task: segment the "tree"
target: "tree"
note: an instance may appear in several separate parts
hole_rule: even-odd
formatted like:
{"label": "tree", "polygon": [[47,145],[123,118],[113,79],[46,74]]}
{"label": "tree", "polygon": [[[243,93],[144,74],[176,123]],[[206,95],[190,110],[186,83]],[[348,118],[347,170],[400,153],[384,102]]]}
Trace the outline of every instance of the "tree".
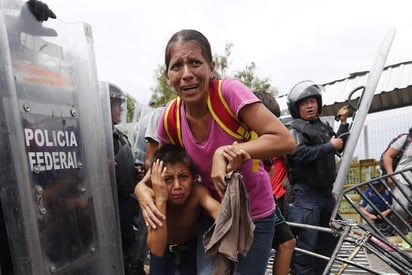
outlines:
{"label": "tree", "polygon": [[165,66],[163,65],[159,65],[157,69],[155,71],[155,76],[156,86],[151,88],[152,93],[152,97],[151,98],[156,102],[156,106],[159,106],[164,104],[168,102],[176,97],[176,95],[173,89],[168,85],[163,73],[165,70]]}
{"label": "tree", "polygon": [[229,57],[231,54],[231,50],[233,46],[233,43],[229,42],[227,42],[225,46],[225,55],[222,56],[216,53],[214,54],[215,58],[214,57],[215,65],[215,71],[217,71],[221,76],[225,76],[226,75],[226,71],[229,66]]}
{"label": "tree", "polygon": [[126,94],[127,100],[127,104],[126,108],[127,110],[126,117],[126,121],[127,123],[132,122],[133,118],[133,116],[135,109],[135,104],[136,102],[134,98],[128,94]]}
{"label": "tree", "polygon": [[[252,61],[250,65],[246,65],[245,69],[241,71],[236,71],[233,76],[238,79],[253,91],[262,91],[267,92],[275,96],[279,93],[275,87],[271,86],[269,78],[260,79],[256,75],[256,64]],[[215,57],[214,60],[216,65],[215,70],[222,76],[227,76],[227,71],[230,65],[229,58],[231,54],[232,49],[234,45],[230,42],[227,42],[225,46],[225,55],[220,55],[215,53]]]}
{"label": "tree", "polygon": [[245,69],[243,71],[239,71],[235,73],[235,78],[239,79],[239,80],[253,91],[260,91],[267,92],[275,96],[279,93],[278,92],[276,88],[271,86],[270,81],[267,77],[262,80],[257,77],[255,73],[256,66],[257,65],[253,62],[252,61],[250,65],[246,65]]}
{"label": "tree", "polygon": [[[253,91],[262,91],[270,93],[275,97],[278,93],[276,88],[271,86],[270,81],[268,78],[261,79],[255,75],[256,65],[253,61],[251,64],[246,66],[244,70],[240,71],[236,71],[233,75]],[[163,73],[166,67],[159,65],[155,72],[155,78],[156,86],[151,88],[152,92],[152,99],[157,102],[157,106],[165,104],[171,100],[176,97],[176,95],[172,88],[168,85],[165,79]],[[229,59],[233,47],[233,43],[227,42],[225,46],[225,55],[214,54],[215,69],[221,76],[231,76],[228,72],[229,66],[230,64]]]}

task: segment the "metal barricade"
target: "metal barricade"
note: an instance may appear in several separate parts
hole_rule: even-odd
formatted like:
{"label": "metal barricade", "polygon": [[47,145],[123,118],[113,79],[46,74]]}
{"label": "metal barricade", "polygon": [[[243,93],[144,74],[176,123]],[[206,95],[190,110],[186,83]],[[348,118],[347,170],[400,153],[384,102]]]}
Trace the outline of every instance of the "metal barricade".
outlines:
{"label": "metal barricade", "polygon": [[[400,274],[412,274],[412,252],[411,248],[412,244],[412,225],[412,199],[411,195],[412,175],[412,168],[380,177],[355,185],[350,188],[344,190],[338,198],[337,203],[331,223],[331,227],[335,234],[340,235],[340,241],[333,255],[329,260],[329,264],[324,274],[329,273],[332,266],[337,263],[341,263],[340,269],[334,274],[342,274],[348,265],[357,265],[351,259],[357,253],[362,250],[375,255],[381,265],[385,266],[386,270],[392,270]],[[344,200],[362,217],[361,222],[342,219],[339,211],[339,207]],[[365,202],[370,211],[375,213],[376,220],[372,220],[365,212],[360,205],[352,200],[354,194],[360,196]],[[346,259],[339,258],[339,253],[345,243],[350,243],[353,249],[352,254]],[[375,274],[383,273],[374,266],[363,266],[361,265],[357,267],[362,270],[367,270]],[[392,205],[381,195],[379,190],[379,186],[390,193],[392,198]],[[388,215],[379,209],[379,204],[384,201],[390,210]],[[365,193],[367,189],[375,196],[379,198],[377,202],[371,201]],[[393,185],[387,181],[392,178]]]}
{"label": "metal barricade", "polygon": [[[343,190],[337,201],[331,220],[329,228],[288,222],[291,227],[316,230],[333,234],[340,239],[331,257],[297,248],[298,251],[328,261],[323,274],[412,274],[412,198],[411,193],[412,187],[412,168],[372,179],[352,186]],[[387,206],[391,212],[386,215],[379,209],[379,205],[366,196],[366,189],[382,201],[386,202]],[[359,219],[349,219],[341,212],[343,203],[348,204],[354,213],[359,216]],[[377,220],[372,220],[362,209],[360,201],[365,201],[368,208],[376,213]],[[387,202],[379,191],[379,186],[391,194],[392,203]],[[388,179],[392,179],[393,184],[388,183]],[[361,200],[353,199],[359,197]]]}

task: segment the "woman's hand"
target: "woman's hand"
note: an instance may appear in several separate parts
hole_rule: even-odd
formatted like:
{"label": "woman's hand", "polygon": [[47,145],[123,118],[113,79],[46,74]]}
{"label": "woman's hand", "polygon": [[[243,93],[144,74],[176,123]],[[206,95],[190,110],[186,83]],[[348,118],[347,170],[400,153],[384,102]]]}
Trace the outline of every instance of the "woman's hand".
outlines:
{"label": "woman's hand", "polygon": [[151,171],[149,170],[146,174],[144,178],[136,185],[135,190],[135,194],[137,198],[144,218],[146,223],[146,226],[150,226],[155,229],[158,226],[163,226],[163,222],[165,219],[165,217],[157,208],[154,201],[154,193],[152,189],[147,185],[150,183],[150,179]]}
{"label": "woman's hand", "polygon": [[224,146],[223,151],[223,155],[227,161],[228,162],[226,170],[226,174],[232,171],[240,169],[243,163],[248,160],[252,158],[251,157],[247,152],[242,149],[237,148],[238,143],[236,140],[232,145]]}
{"label": "woman's hand", "polygon": [[217,193],[222,198],[226,190],[225,175],[230,172],[235,170],[239,170],[243,163],[251,158],[249,154],[245,151],[241,149],[237,148],[237,142],[235,142],[231,145],[223,146],[218,148],[215,152],[212,165],[212,169],[211,176],[215,186]]}

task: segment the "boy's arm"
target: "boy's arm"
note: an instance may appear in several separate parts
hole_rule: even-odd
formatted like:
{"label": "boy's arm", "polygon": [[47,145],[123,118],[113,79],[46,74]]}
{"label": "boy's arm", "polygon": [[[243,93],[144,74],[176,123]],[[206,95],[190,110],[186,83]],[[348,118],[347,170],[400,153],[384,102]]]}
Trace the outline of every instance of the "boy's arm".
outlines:
{"label": "boy's arm", "polygon": [[[154,195],[154,201],[157,208],[165,217],[166,215],[166,209],[168,197],[168,192],[166,187],[165,178],[165,168],[162,161],[157,160],[153,165],[151,170],[152,172],[151,178]],[[151,253],[157,256],[163,256],[165,250],[168,242],[168,235],[167,220],[163,225],[163,226],[155,228],[151,227],[148,227],[147,243]]]}
{"label": "boy's arm", "polygon": [[196,182],[195,185],[196,189],[196,193],[200,201],[201,206],[214,218],[212,219],[216,219],[217,216],[220,208],[220,202],[213,198],[210,192],[205,186],[198,182]]}

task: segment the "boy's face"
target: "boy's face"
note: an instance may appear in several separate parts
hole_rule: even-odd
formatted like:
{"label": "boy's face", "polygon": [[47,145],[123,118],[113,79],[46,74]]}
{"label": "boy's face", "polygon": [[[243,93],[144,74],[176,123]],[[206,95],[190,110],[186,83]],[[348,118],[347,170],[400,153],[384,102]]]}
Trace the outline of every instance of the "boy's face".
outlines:
{"label": "boy's face", "polygon": [[185,203],[189,197],[191,193],[193,184],[193,179],[192,174],[189,169],[184,163],[178,163],[173,165],[166,165],[167,169],[165,175],[165,180],[168,192],[169,203],[170,202],[177,205]]}

